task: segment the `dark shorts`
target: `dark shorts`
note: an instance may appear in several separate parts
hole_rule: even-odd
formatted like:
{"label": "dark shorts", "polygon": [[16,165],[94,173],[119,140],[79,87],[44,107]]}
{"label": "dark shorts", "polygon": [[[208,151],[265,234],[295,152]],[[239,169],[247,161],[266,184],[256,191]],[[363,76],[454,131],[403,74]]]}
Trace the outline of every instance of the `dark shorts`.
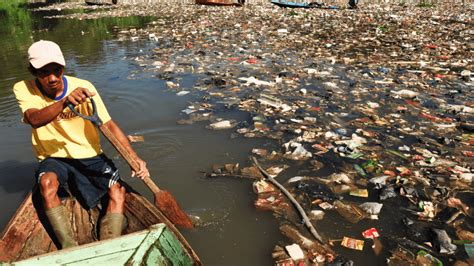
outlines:
{"label": "dark shorts", "polygon": [[42,174],[49,172],[54,172],[57,176],[60,184],[60,188],[76,192],[80,195],[74,195],[82,201],[88,209],[95,207],[99,203],[101,198],[106,194],[110,187],[119,181],[120,177],[117,169],[114,165],[112,161],[103,154],[91,158],[81,159],[57,158],[48,158],[40,162],[39,166],[36,172],[36,177],[39,184]]}

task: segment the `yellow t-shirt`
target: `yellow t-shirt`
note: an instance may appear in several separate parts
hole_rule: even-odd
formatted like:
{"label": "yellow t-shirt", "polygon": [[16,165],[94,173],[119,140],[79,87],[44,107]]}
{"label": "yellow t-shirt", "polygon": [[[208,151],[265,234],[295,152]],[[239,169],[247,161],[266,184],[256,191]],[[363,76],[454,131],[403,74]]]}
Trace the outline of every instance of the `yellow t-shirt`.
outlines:
{"label": "yellow t-shirt", "polygon": [[[98,130],[91,122],[79,117],[69,110],[69,108],[65,108],[55,119],[46,125],[32,130],[32,145],[37,157],[40,161],[48,157],[69,158],[81,159],[95,156],[102,153],[99,134]],[[16,83],[13,88],[17,100],[23,115],[25,111],[32,108],[41,109],[54,103],[60,99],[55,100],[48,97],[40,91],[34,81],[24,81]],[[96,104],[98,114],[103,123],[107,123],[111,119],[95,87],[88,81],[68,76],[63,76],[66,91],[61,98],[65,97],[78,87],[83,87],[97,94],[93,97]],[[92,107],[90,103],[83,103],[75,108],[82,114],[87,115],[91,115],[92,111]]]}

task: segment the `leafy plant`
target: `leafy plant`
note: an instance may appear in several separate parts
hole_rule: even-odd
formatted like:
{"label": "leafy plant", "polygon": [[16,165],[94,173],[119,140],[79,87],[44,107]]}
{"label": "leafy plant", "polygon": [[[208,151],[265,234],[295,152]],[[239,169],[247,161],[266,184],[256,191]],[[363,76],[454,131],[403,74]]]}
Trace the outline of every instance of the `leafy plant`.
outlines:
{"label": "leafy plant", "polygon": [[23,4],[26,4],[27,2],[27,0],[6,0],[4,1],[0,1],[0,10],[4,10],[7,11],[17,7]]}

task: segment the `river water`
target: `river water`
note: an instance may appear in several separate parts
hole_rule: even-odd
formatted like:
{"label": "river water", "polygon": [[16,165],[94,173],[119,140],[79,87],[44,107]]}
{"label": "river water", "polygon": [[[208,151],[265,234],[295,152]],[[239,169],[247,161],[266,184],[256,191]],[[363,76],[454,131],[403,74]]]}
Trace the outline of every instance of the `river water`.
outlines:
{"label": "river water", "polygon": [[[313,51],[320,55],[320,48],[331,48],[334,44],[310,45],[296,52],[298,45],[325,35],[305,35],[306,29],[300,28],[299,44],[287,46],[272,34],[260,35],[252,43],[252,27],[263,25],[271,9],[256,9],[251,12],[230,12],[213,16],[198,9],[180,17],[172,12],[157,13],[158,19],[152,17],[102,18],[91,20],[67,19],[45,19],[44,16],[59,15],[72,11],[30,11],[20,8],[10,8],[0,12],[1,53],[0,58],[0,123],[2,151],[0,155],[0,200],[7,203],[1,205],[0,227],[7,223],[33,184],[33,172],[36,164],[31,147],[29,126],[20,123],[20,113],[11,89],[15,82],[28,78],[26,50],[33,41],[47,39],[60,43],[67,61],[66,74],[90,80],[99,90],[113,118],[127,134],[144,136],[145,142],[133,144],[139,155],[148,162],[149,168],[159,186],[168,190],[176,197],[186,212],[202,218],[204,225],[182,232],[206,265],[272,265],[271,252],[275,244],[287,245],[289,241],[278,229],[279,222],[268,212],[258,212],[254,206],[255,197],[250,181],[230,178],[206,178],[203,172],[210,172],[212,164],[238,163],[242,166],[249,166],[248,157],[254,147],[281,151],[281,146],[275,141],[254,138],[230,137],[232,130],[214,131],[204,128],[209,122],[198,122],[191,125],[178,125],[177,121],[189,118],[180,111],[186,109],[190,102],[206,102],[211,94],[232,96],[218,86],[210,88],[207,95],[199,89],[208,82],[220,82],[203,76],[220,77],[209,72],[177,71],[171,80],[190,93],[181,97],[166,87],[166,71],[157,71],[155,63],[170,62],[184,68],[192,68],[194,60],[208,59],[198,63],[226,74],[234,81],[239,77],[253,75],[264,80],[276,74],[291,85],[291,68],[316,67],[333,72],[337,76],[314,80],[302,77],[309,95],[301,99],[302,90],[288,90],[285,100],[295,102],[302,100],[301,106],[322,108],[331,115],[313,114],[318,110],[297,108],[294,118],[309,115],[318,117],[318,132],[342,129],[368,129],[373,137],[363,151],[371,156],[364,159],[347,160],[333,152],[317,158],[324,164],[324,168],[312,170],[305,162],[295,162],[277,178],[282,182],[292,177],[301,175],[326,176],[339,172],[357,173],[352,169],[375,158],[383,168],[401,172],[404,165],[432,177],[432,172],[410,164],[405,155],[399,156],[404,144],[416,149],[430,149],[443,156],[446,150],[461,158],[454,146],[439,144],[440,140],[456,140],[463,149],[472,150],[459,140],[462,131],[439,131],[434,126],[452,126],[448,124],[435,124],[431,119],[438,121],[443,119],[426,115],[431,112],[449,120],[457,117],[438,106],[441,99],[452,104],[472,103],[472,91],[464,81],[455,78],[457,66],[449,72],[454,83],[445,82],[436,74],[440,81],[411,75],[408,70],[420,73],[424,71],[392,65],[390,69],[369,63],[372,69],[358,69],[351,65],[327,64],[319,58],[306,58]],[[387,237],[404,238],[409,234],[402,222],[403,217],[417,218],[413,213],[412,202],[400,196],[382,201],[386,204],[378,220],[365,220],[351,225],[335,211],[327,211],[324,220],[317,222],[317,230],[334,241],[345,236],[361,238],[361,232],[374,226],[382,235],[384,247],[380,256],[374,255],[368,240],[363,251],[343,248],[337,240],[333,251],[354,261],[356,265],[384,265],[391,249],[395,248],[400,240],[391,240]],[[240,45],[249,53],[263,54],[261,58],[253,59],[267,65],[262,68],[241,68],[241,63],[231,64],[239,50],[240,30],[228,30],[235,27],[248,30],[246,45]],[[123,177],[135,188],[151,199],[151,195],[140,181],[126,177],[130,171],[110,145],[104,142],[104,149],[119,165]],[[242,127],[263,116],[241,112],[236,109],[220,107],[214,110],[220,118],[242,121]],[[424,84],[417,102],[387,96],[392,90],[412,88]],[[149,28],[161,38],[160,42],[148,41],[148,33],[136,41],[119,31],[132,28]],[[206,39],[205,43],[186,44],[180,30],[197,28]],[[324,27],[353,19],[354,14],[342,12],[331,20],[320,20],[319,26]],[[296,14],[293,10],[283,17],[277,11],[271,18],[277,28],[287,25],[286,19]],[[348,197],[351,203],[358,204],[368,201],[379,201],[378,192],[372,190],[368,198]],[[376,55],[374,48],[370,45],[347,50],[349,56],[358,56],[361,51]],[[309,189],[308,195],[322,191],[317,187],[311,188],[312,183],[298,182],[299,190]],[[241,89],[239,97],[248,97],[251,89],[236,83]],[[208,26],[213,19],[228,26],[217,29]],[[432,49],[423,45],[424,57],[435,58]],[[472,207],[472,194],[457,196]],[[359,38],[349,30],[342,34],[344,39]],[[271,130],[283,130],[291,135],[293,127],[275,127]],[[380,110],[367,110],[368,101],[373,105],[380,105]],[[438,221],[425,227],[447,228]],[[367,21],[362,11],[354,16],[360,21]],[[441,178],[434,185],[452,186]],[[453,257],[442,256],[446,264],[453,264]],[[365,112],[375,112],[369,119],[381,124],[370,123]],[[377,19],[383,21],[392,15],[387,12]],[[182,38],[176,47],[169,38]],[[424,187],[420,199],[429,199]],[[358,177],[359,185],[365,187],[363,178]],[[366,32],[378,32],[368,25]],[[416,59],[415,52],[403,51]],[[421,19],[421,25],[428,25],[427,19]],[[382,53],[390,54],[396,45]],[[233,21],[248,21],[248,26]],[[79,13],[90,12],[86,10],[73,10]],[[461,40],[461,36],[454,35],[454,40]],[[397,60],[406,61],[404,54]],[[449,177],[444,171],[438,176]],[[413,37],[413,42],[418,44],[418,37]],[[222,38],[225,45],[217,45]],[[305,71],[295,71],[303,76]]]}
{"label": "river water", "polygon": [[[239,162],[245,164],[252,147],[263,144],[260,140],[242,139],[230,139],[228,131],[210,131],[204,128],[205,124],[177,125],[176,120],[183,118],[180,111],[185,109],[192,96],[179,97],[166,90],[165,81],[151,76],[134,75],[137,67],[131,59],[154,47],[150,42],[119,41],[114,33],[121,27],[139,27],[153,20],[147,17],[107,18],[86,21],[42,18],[52,13],[34,12],[24,9],[11,9],[0,13],[1,52],[0,57],[0,137],[0,201],[5,203],[0,205],[0,228],[5,226],[33,185],[36,162],[32,152],[29,126],[21,123],[19,111],[12,90],[13,83],[31,77],[27,70],[27,49],[32,42],[42,39],[55,41],[61,46],[67,62],[66,74],[89,80],[97,87],[112,117],[127,134],[144,136],[146,142],[134,144],[137,152],[148,163],[149,169],[158,185],[172,193],[186,212],[202,217],[206,222],[205,226],[190,230],[182,230],[184,235],[206,265],[270,265],[272,261],[270,254],[274,244],[281,238],[277,222],[269,212],[257,212],[252,204],[255,196],[252,192],[250,182],[234,179],[207,179],[202,173],[210,170],[210,166],[215,163]],[[110,145],[104,143],[104,151],[114,158],[127,182],[151,199],[151,194],[139,181],[127,177],[129,171]],[[194,81],[192,76],[183,77],[182,86],[192,86]],[[237,117],[244,114],[234,113]]]}

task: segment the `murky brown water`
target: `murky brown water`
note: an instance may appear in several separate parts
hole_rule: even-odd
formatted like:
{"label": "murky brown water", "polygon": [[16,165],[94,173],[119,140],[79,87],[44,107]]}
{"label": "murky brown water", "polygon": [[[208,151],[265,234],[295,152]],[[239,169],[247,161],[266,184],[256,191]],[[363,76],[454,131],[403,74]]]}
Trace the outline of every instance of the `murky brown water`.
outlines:
{"label": "murky brown water", "polygon": [[[173,193],[187,212],[202,218],[204,226],[183,233],[206,265],[272,265],[271,250],[275,244],[288,244],[288,240],[279,232],[277,222],[270,214],[256,211],[253,202],[255,198],[249,181],[226,178],[209,179],[203,176],[214,163],[239,163],[246,167],[252,147],[279,149],[279,144],[270,140],[237,138],[230,139],[230,131],[212,131],[204,128],[208,121],[191,125],[177,125],[176,120],[187,118],[181,112],[191,101],[210,102],[210,92],[218,94],[226,91],[216,86],[205,93],[195,87],[203,86],[212,74],[184,70],[169,74],[167,70],[157,71],[155,62],[167,61],[184,69],[193,67],[192,55],[218,54],[223,49],[232,56],[235,52],[232,46],[217,48],[208,46],[221,37],[220,31],[203,28],[208,43],[197,43],[194,49],[182,49],[186,43],[176,45],[168,39],[169,35],[181,38],[179,27],[176,33],[169,25],[194,28],[192,23],[172,24],[183,17],[194,23],[193,12],[181,17],[170,14],[165,21],[169,24],[154,23],[151,31],[164,38],[157,42],[149,41],[146,34],[133,43],[127,34],[120,36],[128,41],[120,41],[116,35],[123,26],[141,28],[155,19],[146,17],[108,18],[86,21],[73,19],[45,20],[44,15],[54,15],[65,11],[49,13],[12,9],[0,13],[0,44],[4,51],[0,56],[0,127],[2,138],[0,189],[0,199],[7,203],[1,206],[0,227],[6,224],[32,185],[35,164],[30,145],[29,127],[20,123],[20,115],[11,90],[12,84],[24,78],[30,78],[26,70],[26,49],[34,40],[45,39],[56,41],[62,46],[68,61],[67,73],[90,80],[97,86],[113,117],[127,134],[143,135],[146,142],[134,144],[139,154],[149,163],[149,167],[159,185]],[[472,99],[470,91],[462,82],[455,85],[420,80],[409,74],[408,81],[417,81],[434,88],[421,94],[417,103],[423,106],[418,112],[394,113],[397,107],[412,104],[401,99],[387,99],[388,92],[400,85],[372,90],[378,81],[384,81],[387,76],[374,74],[396,70],[385,68],[359,69],[349,66],[309,60],[298,62],[299,53],[293,53],[296,47],[284,47],[274,55],[259,59],[266,67],[262,69],[242,69],[236,64],[229,68],[229,62],[217,56],[198,64],[210,64],[218,73],[224,68],[233,80],[243,75],[268,76],[264,71],[285,74],[286,67],[316,66],[336,74],[335,84],[329,79],[306,80],[305,89],[309,91],[315,106],[323,105],[326,115],[316,115],[322,128],[355,129],[358,125],[348,125],[349,121],[364,117],[359,114],[367,101],[380,103],[380,116],[391,114],[407,120],[412,128],[416,128],[437,144],[441,137],[426,127],[431,123],[420,118],[423,112],[439,111],[435,99],[440,97],[453,104],[465,104],[465,94]],[[407,233],[400,217],[408,216],[405,208],[412,203],[397,197],[385,201],[380,220],[365,220],[352,225],[335,212],[327,212],[324,220],[317,222],[318,231],[327,237],[339,239],[344,236],[361,237],[360,232],[374,226],[382,234],[384,248],[380,256],[375,256],[368,241],[362,252],[334,245],[335,252],[353,260],[356,265],[378,265],[387,263],[386,259],[399,240],[390,240],[391,237],[405,237]],[[363,161],[348,161],[330,152],[318,159],[325,165],[322,169],[312,171],[307,162],[287,162],[292,165],[277,178],[282,182],[294,176],[309,175],[326,176],[339,171],[348,171]],[[380,148],[398,150],[401,144],[421,148],[427,143],[423,139],[393,129],[406,123],[395,120],[389,127],[371,127],[381,135],[376,136],[375,155]],[[220,117],[250,123],[255,115],[239,112],[220,103],[214,113]],[[278,49],[273,44],[276,39],[268,38],[264,45],[249,46],[246,53],[271,54]],[[179,97],[165,86],[165,76],[172,76],[171,80],[192,93]],[[380,153],[381,162],[390,169],[406,163]],[[124,178],[129,170],[107,143],[103,148],[120,165]],[[149,192],[138,180],[125,178],[131,185],[151,198]],[[349,50],[350,56],[367,51],[375,51],[376,46],[367,45]],[[350,198],[351,202],[379,201],[378,193],[371,192],[368,198]],[[283,95],[288,102],[301,98],[299,93]],[[264,13],[250,12],[251,16],[240,16],[240,22]],[[469,200],[460,193],[459,197],[472,206],[472,195]],[[240,36],[230,38],[230,44],[239,43]],[[445,264],[452,264],[454,259],[444,256]],[[299,119],[299,113],[310,114],[298,108],[294,115]],[[341,88],[323,89],[326,83],[336,88],[339,83]],[[358,111],[352,112],[350,103],[354,103]],[[300,190],[309,185],[299,181]],[[80,18],[87,11],[77,10]],[[223,94],[222,101],[227,101],[229,94]],[[340,16],[333,23],[347,18]],[[401,73],[395,77],[408,78]],[[361,84],[352,89],[357,80]],[[240,97],[247,97],[243,89]]]}
{"label": "murky brown water", "polygon": [[[185,108],[191,96],[179,97],[167,91],[163,80],[154,77],[137,75],[130,77],[137,69],[131,62],[133,58],[155,45],[147,42],[121,42],[114,39],[114,26],[139,26],[152,20],[148,18],[103,19],[91,21],[65,20],[45,20],[40,12],[31,13],[24,10],[12,10],[0,14],[0,46],[3,50],[0,56],[0,143],[0,202],[0,227],[4,227],[34,183],[33,173],[36,164],[30,142],[30,128],[20,122],[20,114],[11,89],[15,82],[30,77],[27,71],[26,49],[34,40],[47,39],[60,43],[67,61],[67,74],[90,80],[99,90],[113,118],[127,134],[143,135],[146,142],[135,144],[136,151],[148,162],[150,171],[160,186],[170,191],[177,198],[184,209],[191,214],[206,218],[206,226],[182,232],[206,265],[270,265],[272,261],[270,255],[273,245],[281,238],[276,221],[271,214],[255,211],[253,204],[255,196],[252,192],[250,182],[228,179],[210,179],[203,177],[202,172],[208,170],[213,163],[245,162],[251,148],[262,143],[257,140],[243,139],[230,140],[228,131],[209,131],[201,123],[185,126],[176,125],[176,120],[181,118],[180,111]],[[114,157],[122,170],[122,176],[127,176],[129,171],[110,146],[104,145],[105,152]],[[131,185],[151,198],[146,188],[137,180],[125,178]],[[193,77],[183,77],[182,86],[193,86]],[[230,114],[238,117],[243,114]]]}

